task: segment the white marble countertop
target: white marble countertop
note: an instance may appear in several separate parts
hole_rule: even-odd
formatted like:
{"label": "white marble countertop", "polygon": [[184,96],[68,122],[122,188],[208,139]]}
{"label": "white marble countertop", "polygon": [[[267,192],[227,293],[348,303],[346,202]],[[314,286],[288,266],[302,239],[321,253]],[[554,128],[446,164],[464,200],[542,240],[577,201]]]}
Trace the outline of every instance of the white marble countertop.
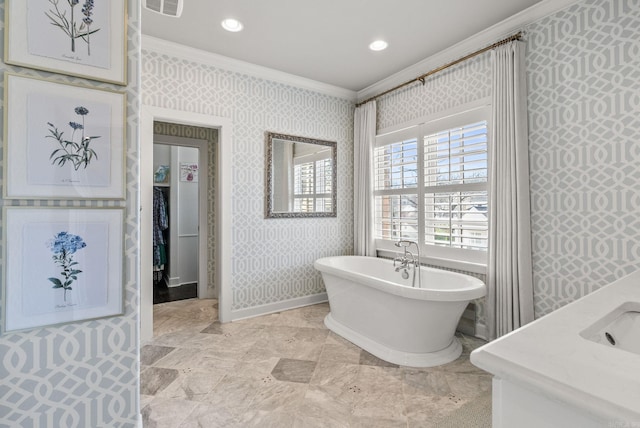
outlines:
{"label": "white marble countertop", "polygon": [[614,420],[627,420],[640,421],[640,355],[593,342],[580,336],[581,332],[625,302],[640,302],[640,270],[602,288],[515,331],[477,349],[471,355],[471,362],[496,376],[536,390],[550,398],[561,400],[599,418]]}

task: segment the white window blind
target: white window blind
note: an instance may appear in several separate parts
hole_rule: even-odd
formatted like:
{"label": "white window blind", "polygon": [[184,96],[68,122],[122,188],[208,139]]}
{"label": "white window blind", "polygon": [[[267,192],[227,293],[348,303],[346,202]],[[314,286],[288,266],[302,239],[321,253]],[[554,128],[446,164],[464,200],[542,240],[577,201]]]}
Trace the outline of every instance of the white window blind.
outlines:
{"label": "white window blind", "polygon": [[393,240],[404,238],[416,240],[418,235],[418,201],[417,197],[418,177],[418,141],[416,137],[406,140],[380,146],[375,148],[374,153],[375,194],[375,233],[377,238]]}
{"label": "white window blind", "polygon": [[391,241],[406,239],[418,241],[425,250],[448,247],[457,251],[486,251],[488,235],[487,184],[488,171],[487,164],[487,123],[488,109],[484,108],[471,112],[467,112],[398,132],[397,139],[392,133],[377,138],[377,146],[374,150],[374,232],[376,240]]}
{"label": "white window blind", "polygon": [[477,249],[486,250],[488,234],[487,198],[487,122],[486,120],[424,136],[424,198],[425,202],[424,217],[425,221],[424,242],[430,245],[441,245],[464,249]]}
{"label": "white window blind", "polygon": [[299,163],[294,166],[294,212],[300,212],[331,211],[332,199],[332,164],[331,159],[321,159],[321,160]]}

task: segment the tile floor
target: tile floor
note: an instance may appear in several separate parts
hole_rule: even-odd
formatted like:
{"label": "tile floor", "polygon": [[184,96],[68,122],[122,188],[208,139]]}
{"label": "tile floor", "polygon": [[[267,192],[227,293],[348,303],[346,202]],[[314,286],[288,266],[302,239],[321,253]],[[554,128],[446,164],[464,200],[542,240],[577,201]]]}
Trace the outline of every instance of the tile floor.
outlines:
{"label": "tile floor", "polygon": [[154,340],[142,347],[141,364],[141,403],[144,427],[172,428],[211,427],[276,427],[280,428],[347,427],[412,427],[429,428],[463,405],[491,388],[491,376],[469,363],[469,352],[485,342],[468,336],[458,335],[464,348],[462,357],[453,362],[439,367],[420,369],[399,366],[382,361],[326,329],[322,320],[329,310],[327,303],[225,324],[210,321],[217,319],[217,301],[194,299],[154,305]]}

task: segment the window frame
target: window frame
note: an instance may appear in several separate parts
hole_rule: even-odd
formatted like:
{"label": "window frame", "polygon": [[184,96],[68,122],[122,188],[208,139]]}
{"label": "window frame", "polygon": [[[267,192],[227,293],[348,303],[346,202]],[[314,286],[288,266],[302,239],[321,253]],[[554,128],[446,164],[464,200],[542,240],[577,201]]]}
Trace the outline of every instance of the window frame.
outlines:
{"label": "window frame", "polygon": [[[376,210],[376,197],[382,195],[415,195],[418,203],[418,238],[422,262],[429,264],[455,269],[462,269],[473,272],[485,273],[488,255],[488,251],[465,249],[435,245],[425,244],[425,194],[432,193],[435,188],[440,188],[440,193],[448,193],[462,190],[467,191],[475,191],[479,190],[489,192],[490,164],[491,118],[491,108],[486,99],[481,102],[466,106],[426,118],[386,132],[380,132],[376,137],[373,149],[396,142],[407,141],[411,139],[416,139],[418,147],[417,155],[418,183],[415,188],[399,189],[376,190],[375,183],[372,187],[372,209]],[[429,135],[479,122],[487,121],[487,181],[483,183],[456,184],[441,186],[425,186],[424,170],[425,166],[424,151],[424,137]],[[376,238],[373,229],[375,246],[381,256],[394,256],[398,251],[394,241]],[[375,165],[372,164],[372,175],[375,176]],[[375,211],[372,216],[375,220]]]}

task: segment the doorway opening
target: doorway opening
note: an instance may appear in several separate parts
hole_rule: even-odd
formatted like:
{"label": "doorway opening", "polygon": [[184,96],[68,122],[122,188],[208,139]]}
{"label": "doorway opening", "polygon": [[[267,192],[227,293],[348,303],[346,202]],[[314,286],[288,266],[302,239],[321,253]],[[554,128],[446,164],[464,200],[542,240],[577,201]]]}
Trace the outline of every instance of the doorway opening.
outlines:
{"label": "doorway opening", "polygon": [[[141,228],[140,233],[140,340],[142,344],[153,338],[153,245],[152,247],[154,174],[156,170],[153,159],[154,136],[158,122],[164,122],[170,127],[185,126],[202,128],[217,131],[217,144],[212,145],[191,135],[181,136],[190,139],[190,144],[199,150],[198,163],[198,230],[198,298],[218,298],[218,317],[220,322],[230,321],[230,309],[231,303],[229,297],[231,261],[231,122],[225,118],[147,106],[143,106],[141,114],[140,183]],[[164,144],[185,146],[185,141],[173,140],[163,137]],[[214,191],[208,191],[209,178],[215,183]],[[208,243],[209,229],[215,239]],[[215,266],[212,274],[208,274],[211,263]],[[214,167],[213,173],[209,165],[210,160]],[[213,248],[213,254],[209,254],[208,248]],[[216,208],[208,210],[210,203]],[[216,288],[208,286],[212,283]]]}
{"label": "doorway opening", "polygon": [[[215,227],[208,227],[207,218],[216,218],[207,212],[214,204],[208,202],[208,150],[213,150],[217,134],[217,130],[154,122],[153,166],[154,174],[153,197],[153,304],[196,298],[214,297],[216,292],[207,288],[215,288],[215,275],[208,270],[200,275],[199,264],[205,263],[214,256],[215,249],[208,245],[201,248],[200,240],[207,241],[207,236],[215,232]],[[170,135],[172,130],[179,134],[200,132],[203,136],[210,135],[209,139],[192,138]],[[205,215],[204,219],[200,219],[200,211]],[[201,204],[205,204],[205,211],[200,209]],[[206,232],[201,236],[201,230]]]}

